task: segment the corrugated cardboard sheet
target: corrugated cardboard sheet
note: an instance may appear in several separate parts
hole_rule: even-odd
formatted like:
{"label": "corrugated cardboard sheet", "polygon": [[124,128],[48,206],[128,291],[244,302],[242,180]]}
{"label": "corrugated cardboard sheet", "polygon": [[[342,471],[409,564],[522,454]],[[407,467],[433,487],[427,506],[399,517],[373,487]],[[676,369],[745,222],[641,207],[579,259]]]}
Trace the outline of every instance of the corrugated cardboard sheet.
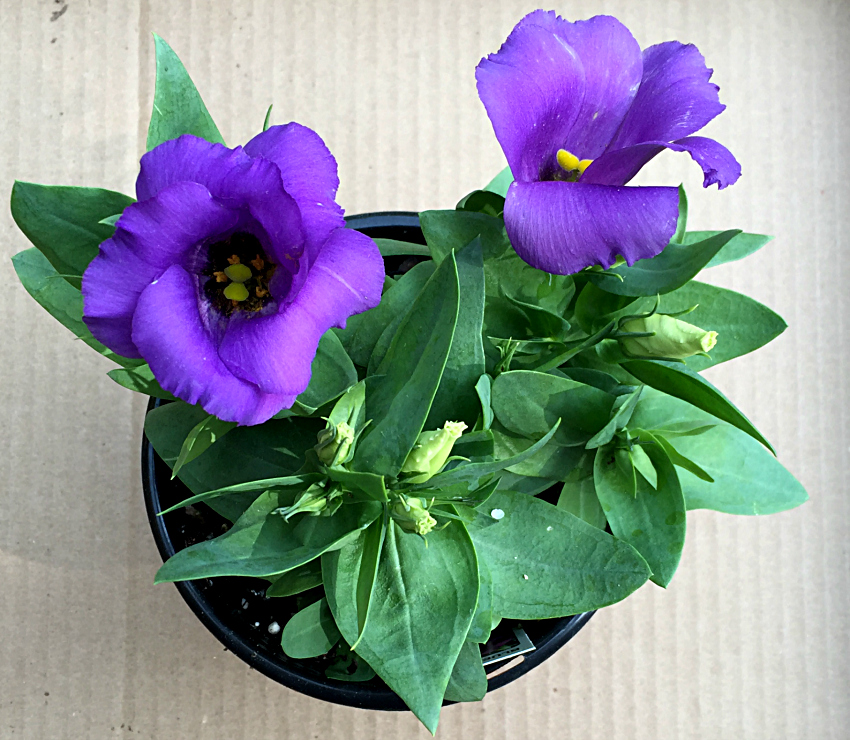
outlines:
{"label": "corrugated cardboard sheet", "polygon": [[[728,110],[706,130],[733,150],[745,169],[740,183],[721,193],[701,190],[701,172],[685,155],[663,154],[640,176],[643,183],[685,183],[691,195],[691,228],[738,227],[779,237],[757,257],[711,271],[711,279],[769,304],[787,319],[792,328],[765,350],[717,368],[709,375],[773,441],[784,463],[806,484],[812,500],[801,509],[761,519],[693,512],[682,566],[667,592],[648,584],[628,601],[600,612],[577,638],[541,668],[479,704],[446,709],[438,736],[446,738],[845,738],[850,736],[850,632],[848,576],[848,328],[850,300],[848,157],[850,4],[845,0],[563,0],[555,7],[571,20],[608,12],[624,20],[644,46],[673,38],[696,43],[708,59]],[[299,121],[320,131],[340,162],[340,201],[348,212],[451,207],[461,195],[483,184],[503,166],[503,158],[475,92],[473,70],[481,56],[497,49],[517,19],[536,5],[518,0],[224,1],[0,0],[0,185],[7,194],[14,178],[56,184],[97,185],[131,193],[153,93],[153,30],[168,40],[187,65],[228,143],[244,142],[260,129],[267,104],[275,103],[273,122]],[[333,706],[294,693],[251,671],[203,629],[172,587],[151,585],[158,558],[144,515],[138,462],[144,400],[114,385],[104,374],[110,364],[74,340],[24,293],[7,258],[28,244],[2,208],[0,535],[0,738],[390,738],[427,736],[410,714],[380,714]]]}

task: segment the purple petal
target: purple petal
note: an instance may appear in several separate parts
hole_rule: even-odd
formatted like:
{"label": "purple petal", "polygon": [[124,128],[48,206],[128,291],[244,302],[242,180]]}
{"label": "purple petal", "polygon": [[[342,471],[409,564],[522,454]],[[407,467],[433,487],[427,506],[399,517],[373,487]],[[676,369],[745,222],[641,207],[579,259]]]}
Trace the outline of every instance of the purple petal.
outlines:
{"label": "purple petal", "polygon": [[138,200],[142,201],[179,182],[199,182],[218,200],[232,208],[239,209],[251,216],[241,227],[253,232],[251,221],[256,222],[269,238],[264,240],[261,234],[256,234],[277,264],[302,255],[304,242],[301,217],[295,201],[285,190],[280,171],[276,164],[266,159],[251,157],[238,147],[232,150],[220,144],[212,144],[194,136],[186,135],[165,142],[142,156],[140,173],[136,186]]}
{"label": "purple petal", "polygon": [[554,33],[537,25],[520,23],[512,32],[498,52],[482,60],[476,69],[478,92],[515,178],[520,181],[536,181],[555,165],[556,152],[565,146],[573,125],[582,109],[585,92],[584,72],[576,52]]}
{"label": "purple petal", "polygon": [[174,263],[183,264],[189,262],[199,244],[209,237],[225,232],[237,223],[238,214],[216,202],[204,187],[195,183],[177,183],[160,192],[156,197],[130,205],[119,218],[114,236],[101,245],[99,252],[83,275],[84,321],[97,339],[114,351],[129,357],[139,357],[138,352],[131,339],[132,317],[139,295],[158,275]]}
{"label": "purple petal", "polygon": [[332,326],[344,328],[347,317],[379,305],[384,278],[383,261],[374,242],[364,235],[352,230],[342,228],[334,231],[322,248],[303,285],[290,304],[284,307],[278,315],[231,320],[219,349],[220,357],[233,373],[270,393],[301,393],[309,384],[312,362],[321,336]]}
{"label": "purple petal", "polygon": [[83,306],[83,320],[96,339],[120,355],[133,358],[141,358],[140,354],[132,339],[132,319],[140,294],[157,276],[161,271],[138,258],[132,251],[110,239],[100,245],[99,253],[89,265],[83,276],[82,284]]}
{"label": "purple petal", "polygon": [[165,188],[175,183],[188,181],[202,183],[215,196],[222,195],[220,182],[234,170],[243,170],[250,167],[252,159],[239,148],[230,149],[221,144],[214,144],[191,135],[184,135],[175,139],[164,142],[142,156],[140,164],[140,171],[136,184],[137,199],[141,201],[152,197]]}
{"label": "purple petal", "polygon": [[714,140],[703,137],[688,137],[672,143],[656,142],[649,142],[606,153],[601,157],[594,161],[582,176],[581,182],[585,184],[612,185],[623,185],[632,179],[644,165],[665,148],[681,152],[688,152],[694,160],[702,167],[704,174],[704,188],[716,183],[720,190],[735,183],[741,175],[741,167],[730,151]]}
{"label": "purple petal", "polygon": [[741,176],[741,165],[727,148],[710,138],[690,136],[667,145],[671,150],[688,152],[694,161],[700,165],[704,173],[704,188],[716,183],[721,190],[730,185],[734,184]]}
{"label": "purple petal", "polygon": [[263,393],[255,386],[233,376],[220,359],[211,338],[204,328],[199,313],[199,299],[195,278],[178,265],[174,265],[148,286],[139,298],[133,324],[132,338],[162,387],[190,404],[199,404],[208,412],[223,420],[248,425],[263,423],[283,408],[291,406],[296,396]]}
{"label": "purple petal", "polygon": [[519,25],[531,24],[545,28],[565,41],[576,53],[584,70],[585,90],[582,106],[566,139],[559,145],[582,159],[594,159],[602,153],[620,126],[637,92],[642,78],[643,64],[640,47],[628,29],[618,20],[610,16],[596,16],[585,21],[568,22],[552,12],[535,11],[524,18]]}
{"label": "purple petal", "polygon": [[647,142],[668,142],[685,137],[699,130],[726,108],[719,102],[718,87],[708,81],[714,71],[706,67],[704,58],[695,46],[670,41],[647,48],[643,53],[643,77],[637,94],[619,131],[609,147],[609,151]]}
{"label": "purple petal", "polygon": [[609,268],[621,254],[630,266],[637,260],[655,256],[667,245],[675,231],[678,214],[678,189],[665,187],[614,187],[564,182],[515,183],[509,189],[505,206],[505,224],[512,245],[523,260],[535,267],[554,274],[572,274],[595,263]]}
{"label": "purple petal", "polygon": [[284,125],[274,126],[259,134],[245,145],[244,151],[253,157],[261,157],[275,163],[279,169],[285,190],[294,198],[300,208],[310,251],[315,252],[327,238],[331,231],[344,225],[343,211],[335,202],[339,182],[336,161],[319,135],[309,128],[296,123],[291,123]]}

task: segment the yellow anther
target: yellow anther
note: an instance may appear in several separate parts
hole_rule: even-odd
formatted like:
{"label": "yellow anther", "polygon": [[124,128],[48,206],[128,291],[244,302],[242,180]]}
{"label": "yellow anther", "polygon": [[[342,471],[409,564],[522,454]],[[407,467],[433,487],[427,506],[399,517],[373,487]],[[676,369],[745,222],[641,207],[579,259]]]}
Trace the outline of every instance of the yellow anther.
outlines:
{"label": "yellow anther", "polygon": [[556,156],[557,160],[560,167],[567,172],[571,172],[579,169],[580,165],[580,160],[572,153],[564,149],[559,149]]}
{"label": "yellow anther", "polygon": [[229,281],[224,271],[217,271],[213,273],[217,283],[225,283]]}
{"label": "yellow anther", "polygon": [[577,168],[580,174],[583,174],[586,169],[592,164],[593,160],[588,159],[584,159],[579,162]]}
{"label": "yellow anther", "polygon": [[237,263],[228,266],[224,270],[225,275],[233,281],[237,283],[243,283],[252,277],[251,269],[246,265],[241,263]]}
{"label": "yellow anther", "polygon": [[228,263],[232,265],[237,264],[241,262],[240,258],[235,254],[234,254],[227,258]]}
{"label": "yellow anther", "polygon": [[231,300],[239,302],[246,300],[249,296],[249,293],[247,289],[242,283],[236,282],[231,282],[224,290],[225,297]]}

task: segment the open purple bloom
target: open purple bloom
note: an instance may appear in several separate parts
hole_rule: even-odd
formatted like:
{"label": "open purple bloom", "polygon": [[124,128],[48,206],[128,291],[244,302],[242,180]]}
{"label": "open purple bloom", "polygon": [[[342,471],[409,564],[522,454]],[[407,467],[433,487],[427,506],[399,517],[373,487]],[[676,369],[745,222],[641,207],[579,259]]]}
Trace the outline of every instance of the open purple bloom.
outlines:
{"label": "open purple bloom", "polygon": [[629,264],[658,254],[674,235],[678,212],[678,190],[672,187],[624,187],[649,160],[665,149],[688,152],[704,171],[704,187],[715,184],[722,189],[740,178],[740,165],[726,148],[713,140],[692,135],[724,110],[703,58],[695,46],[670,41],[641,50],[630,32],[615,17],[599,16],[572,24],[552,12],[536,11],[521,20],[498,52],[482,60],[476,71],[478,90],[515,179],[507,194],[504,217],[508,234],[519,256],[537,268],[559,274],[570,274],[597,263],[609,268],[621,254]]}
{"label": "open purple bloom", "polygon": [[95,337],[118,354],[146,360],[163,388],[189,403],[198,404],[221,419],[248,425],[261,423],[292,403],[307,386],[320,337],[332,326],[344,327],[347,317],[379,304],[384,274],[382,258],[372,239],[344,227],[343,211],[334,200],[339,183],[336,162],[319,136],[308,128],[292,123],[267,129],[243,147],[231,149],[188,135],[165,142],[143,156],[136,186],[138,202],[129,206],[118,220],[114,236],[105,242],[83,276],[84,320]]}

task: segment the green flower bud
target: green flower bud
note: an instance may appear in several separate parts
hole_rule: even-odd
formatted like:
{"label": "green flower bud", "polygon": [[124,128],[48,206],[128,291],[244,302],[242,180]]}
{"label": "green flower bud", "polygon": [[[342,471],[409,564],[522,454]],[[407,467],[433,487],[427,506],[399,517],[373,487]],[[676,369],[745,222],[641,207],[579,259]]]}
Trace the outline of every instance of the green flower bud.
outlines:
{"label": "green flower bud", "polygon": [[643,333],[653,332],[653,336],[625,338],[619,340],[624,351],[631,356],[642,357],[652,357],[676,359],[684,359],[700,353],[708,352],[715,346],[718,332],[705,330],[670,316],[657,313],[644,318],[637,318],[624,322],[621,328],[624,332]]}
{"label": "green flower bud", "polygon": [[325,490],[320,486],[316,485],[312,485],[300,495],[292,506],[278,508],[275,513],[280,514],[287,522],[293,515],[304,513],[315,516],[319,515],[328,507],[328,500]]}
{"label": "green flower bud", "polygon": [[391,512],[393,518],[405,532],[418,534],[424,536],[431,532],[438,522],[430,515],[424,501],[415,497],[400,497],[392,507]]}
{"label": "green flower bud", "polygon": [[416,443],[408,455],[401,469],[401,473],[415,473],[413,477],[407,478],[406,482],[414,484],[422,483],[428,480],[442,469],[448,459],[455,441],[460,437],[467,426],[464,422],[447,421],[442,429],[421,433]]}
{"label": "green flower bud", "polygon": [[341,422],[335,425],[330,423],[317,435],[318,443],[314,448],[320,461],[327,466],[331,466],[335,464],[341,464],[348,461],[351,448],[355,438],[355,432],[347,422]]}

